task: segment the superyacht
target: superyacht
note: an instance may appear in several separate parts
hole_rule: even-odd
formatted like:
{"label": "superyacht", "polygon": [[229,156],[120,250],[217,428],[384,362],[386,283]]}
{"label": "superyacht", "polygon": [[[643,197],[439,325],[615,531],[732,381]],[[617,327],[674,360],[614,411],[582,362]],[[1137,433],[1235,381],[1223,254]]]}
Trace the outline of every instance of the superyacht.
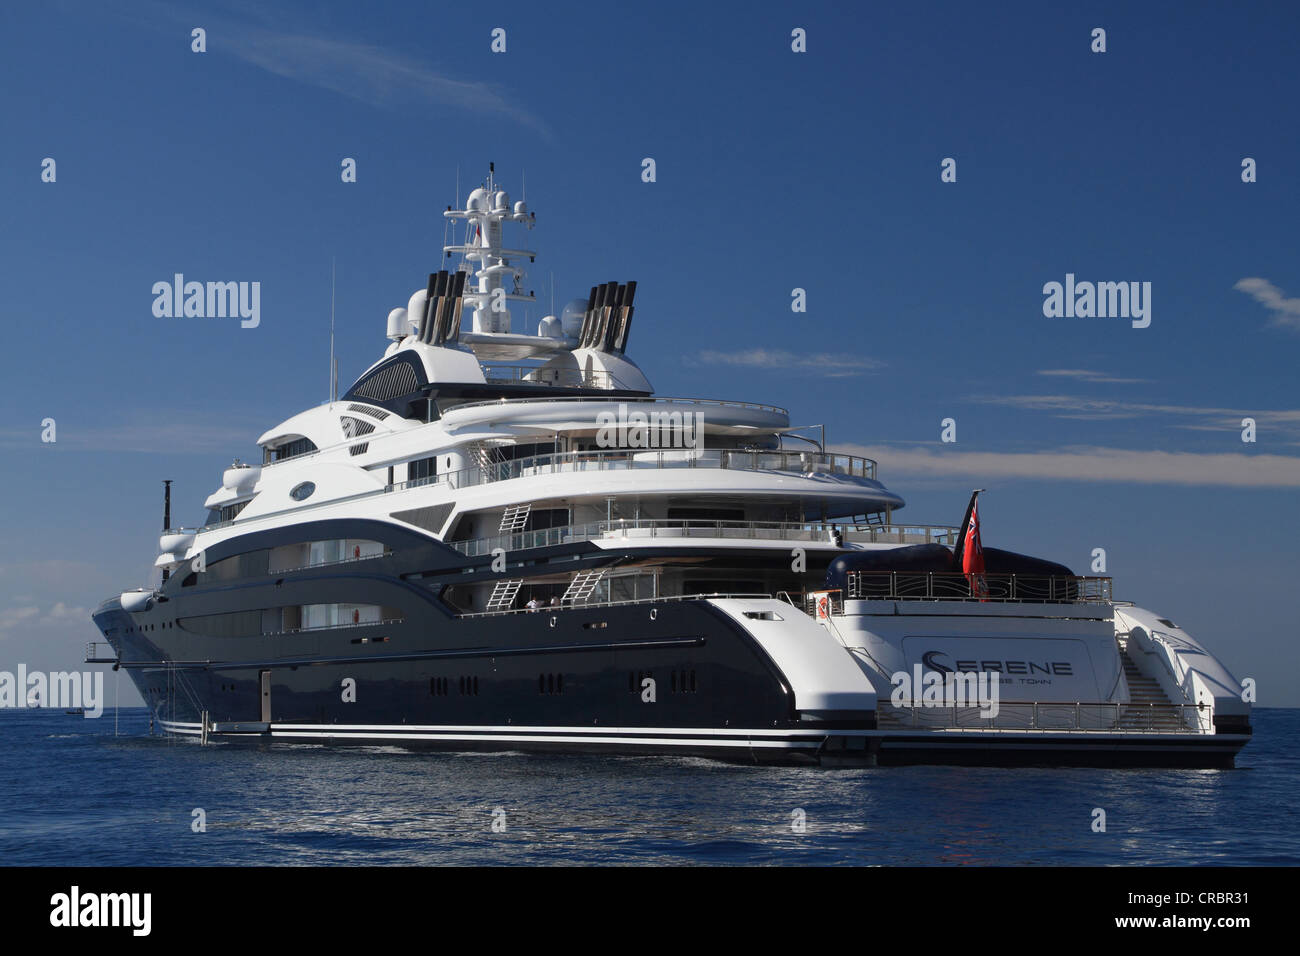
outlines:
{"label": "superyacht", "polygon": [[628,352],[638,283],[608,280],[523,332],[512,325],[511,304],[536,305],[522,283],[534,251],[506,246],[505,228],[531,230],[536,216],[490,176],[459,208],[448,207],[444,268],[387,315],[385,352],[340,396],[285,420],[257,438],[261,461],[231,464],[200,527],[171,527],[169,489],[157,561],[160,583],[110,597],[92,615],[106,641],[90,645],[86,659],[127,670],[162,731],[212,741],[392,745],[445,749],[699,755],[737,761],[877,764],[944,763],[1229,766],[1250,737],[1250,710],[1234,677],[1202,644],[1168,618],[1113,598],[1110,578],[1078,576],[1061,564],[980,546],[976,497],[957,526],[899,522],[904,500],[881,482],[876,462],[828,450],[824,437],[793,427],[786,409],[751,401],[660,397]]}

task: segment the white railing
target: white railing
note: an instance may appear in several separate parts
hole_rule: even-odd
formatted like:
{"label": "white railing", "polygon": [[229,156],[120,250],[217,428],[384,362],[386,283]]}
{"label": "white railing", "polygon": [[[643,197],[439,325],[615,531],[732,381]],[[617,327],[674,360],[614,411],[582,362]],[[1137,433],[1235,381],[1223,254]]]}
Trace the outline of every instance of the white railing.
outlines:
{"label": "white railing", "polygon": [[473,466],[451,472],[391,485],[385,490],[398,490],[430,484],[445,484],[454,489],[518,478],[560,473],[613,471],[651,469],[705,468],[734,470],[788,472],[808,477],[819,475],[836,475],[874,480],[876,465],[874,461],[856,456],[827,454],[816,452],[752,452],[727,449],[628,449],[621,448],[601,451],[578,451],[554,453]]}
{"label": "white railing", "polygon": [[751,452],[728,449],[684,449],[642,450],[621,448],[604,451],[580,451],[548,454],[469,467],[428,477],[401,482],[339,498],[314,502],[246,518],[236,517],[197,528],[195,532],[221,529],[240,521],[252,521],[334,505],[375,495],[430,485],[446,485],[453,490],[518,478],[560,473],[654,469],[703,468],[794,473],[809,477],[816,475],[836,475],[874,480],[876,462],[856,456],[826,454],[818,452]]}
{"label": "white railing", "polygon": [[1072,702],[999,702],[996,715],[982,716],[989,711],[976,706],[895,705],[891,702],[882,704],[876,715],[880,729],[1000,730],[1051,732],[1166,733],[1205,733],[1200,716],[1207,705],[1183,704],[1152,704]]}
{"label": "white railing", "polygon": [[1018,574],[980,574],[984,587],[982,594],[975,577],[956,572],[889,571],[883,572],[850,571],[847,576],[846,599],[875,600],[938,600],[1104,604],[1112,603],[1112,579],[1108,577],[1054,576]]}
{"label": "white railing", "polygon": [[727,408],[761,411],[778,414],[788,419],[788,410],[779,406],[731,400],[716,400],[712,399],[657,397],[639,397],[572,396],[566,397],[530,398],[532,397],[475,401],[449,406],[444,410],[444,414],[463,409],[491,406],[508,406],[512,403],[567,402],[595,402],[606,404],[617,402],[621,404],[661,404]]}
{"label": "white railing", "polygon": [[898,543],[948,543],[955,539],[958,529],[946,526],[852,525],[829,523],[758,522],[682,519],[611,519],[594,522],[554,527],[448,543],[470,558],[489,554],[498,547],[510,552],[601,539],[670,539],[693,538],[827,542],[836,531],[847,540],[865,540]]}
{"label": "white railing", "polygon": [[485,382],[492,384],[516,384],[537,386],[588,388],[610,390],[616,388],[616,380],[605,370],[584,370],[580,368],[548,368],[541,366],[503,365],[482,365]]}
{"label": "white railing", "polygon": [[526,607],[487,611],[460,613],[459,618],[470,618],[514,614],[545,613],[555,614],[556,612],[640,604],[657,604],[661,603],[719,599],[770,599],[773,595],[766,593],[717,593],[685,594],[625,599],[596,602],[572,602],[553,605],[542,604],[534,608]]}
{"label": "white railing", "polygon": [[[84,663],[118,663],[119,657],[116,650],[108,642],[88,642],[86,648]],[[108,653],[99,651],[101,647],[108,648]]]}

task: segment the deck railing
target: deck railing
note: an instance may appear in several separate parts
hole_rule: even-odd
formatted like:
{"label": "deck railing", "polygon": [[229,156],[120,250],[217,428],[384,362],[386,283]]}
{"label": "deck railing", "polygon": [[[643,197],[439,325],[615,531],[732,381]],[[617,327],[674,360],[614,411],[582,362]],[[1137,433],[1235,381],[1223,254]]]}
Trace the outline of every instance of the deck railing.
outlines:
{"label": "deck railing", "polygon": [[477,486],[510,479],[562,473],[615,471],[649,469],[702,468],[788,472],[805,476],[834,475],[874,480],[876,465],[874,461],[856,456],[826,454],[818,452],[752,452],[729,449],[619,449],[554,453],[519,459],[478,464],[459,470],[387,485],[373,490],[245,518],[238,517],[195,528],[195,532],[221,529],[240,521],[253,521],[330,506],[375,495],[430,485],[445,485],[452,489]]}
{"label": "deck railing", "polygon": [[847,575],[846,599],[881,600],[985,601],[1004,602],[1106,604],[1112,602],[1112,579],[1108,577],[1054,576],[1015,574],[982,574],[984,588],[982,593],[977,581],[961,573],[896,571],[881,572],[853,571]]}
{"label": "deck railing", "polygon": [[605,396],[586,397],[582,396],[551,397],[480,400],[448,406],[444,413],[486,406],[508,407],[512,403],[522,403],[535,404],[543,402],[595,402],[606,404],[617,402],[621,404],[657,404],[744,409],[774,413],[788,417],[787,409],[772,405],[731,400],[661,397],[641,397],[633,396],[613,398]]}
{"label": "deck railing", "polygon": [[897,706],[883,700],[876,714],[880,729],[951,729],[1062,732],[1203,733],[1205,724],[1201,720],[1208,705],[1188,704],[1141,704],[1101,702],[999,702],[996,715],[986,717],[979,706],[936,706],[910,705]]}
{"label": "deck railing", "polygon": [[386,490],[399,490],[431,484],[445,484],[454,489],[519,478],[561,473],[696,468],[789,472],[807,477],[822,475],[874,479],[876,462],[856,456],[827,454],[816,452],[752,452],[717,448],[631,449],[620,448],[601,451],[581,451],[553,453],[518,459],[483,463],[455,471],[387,486]]}
{"label": "deck railing", "polygon": [[[119,658],[117,653],[108,642],[88,642],[86,648],[84,663],[117,663]],[[107,648],[107,651],[101,651],[100,648]]]}
{"label": "deck railing", "polygon": [[656,542],[666,539],[697,538],[791,541],[829,541],[832,533],[837,532],[846,540],[904,543],[951,543],[959,529],[946,526],[890,525],[862,525],[662,519],[612,519],[601,521],[520,532],[449,543],[468,557],[487,555],[497,548],[510,552],[599,539],[650,539]]}
{"label": "deck railing", "polygon": [[559,387],[587,388],[610,390],[618,387],[615,379],[606,370],[586,370],[579,368],[545,368],[541,366],[506,365],[482,365],[485,382],[492,384],[514,384]]}
{"label": "deck railing", "polygon": [[553,605],[542,604],[534,608],[525,607],[473,612],[463,612],[458,616],[462,618],[472,618],[516,614],[546,613],[551,615],[561,611],[582,610],[640,604],[656,604],[674,602],[720,599],[771,599],[772,595],[768,593],[731,593],[717,592],[713,593],[684,594],[592,602],[579,601],[562,603]]}

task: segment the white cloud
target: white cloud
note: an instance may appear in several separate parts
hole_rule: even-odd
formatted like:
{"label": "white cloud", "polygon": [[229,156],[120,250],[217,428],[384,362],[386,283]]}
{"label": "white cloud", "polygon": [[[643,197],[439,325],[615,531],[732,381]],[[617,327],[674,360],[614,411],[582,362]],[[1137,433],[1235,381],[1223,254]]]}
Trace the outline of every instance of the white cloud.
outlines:
{"label": "white cloud", "polygon": [[1300,297],[1286,298],[1282,290],[1266,279],[1257,277],[1248,277],[1240,280],[1234,285],[1234,289],[1246,293],[1274,314],[1269,324],[1300,331]]}
{"label": "white cloud", "polygon": [[831,377],[841,377],[880,369],[886,364],[876,359],[845,354],[819,353],[802,353],[778,349],[755,348],[731,352],[704,350],[694,356],[695,362],[701,364],[728,365],[772,369],[816,369]]}
{"label": "white cloud", "polygon": [[84,607],[68,605],[61,601],[53,606],[45,619],[52,622],[68,620],[84,621],[90,617],[90,610]]}
{"label": "white cloud", "polygon": [[[263,25],[226,19],[205,11],[186,11],[163,3],[140,3],[125,15],[157,28],[159,21],[189,28],[200,23],[207,31],[207,49],[211,55],[229,54],[274,75],[335,92],[374,106],[405,110],[410,100],[507,117],[551,137],[545,123],[516,105],[490,84],[452,78],[419,59],[366,43],[305,32],[286,20],[288,15],[269,5],[248,10],[250,16],[263,18]],[[422,48],[440,51],[444,57],[454,57],[455,45],[441,42],[421,44]],[[416,19],[432,24],[433,36],[437,35],[439,19],[428,20],[428,11],[421,11]]]}
{"label": "white cloud", "polygon": [[1300,488],[1300,457],[1266,454],[1219,453],[1215,454],[1170,452],[1099,447],[1070,447],[1026,453],[1012,452],[957,451],[946,448],[840,445],[834,451],[865,456],[878,461],[883,475],[985,480],[1001,478],[1096,482],[1121,482],[1162,485],[1273,488]]}
{"label": "white cloud", "polygon": [[37,606],[28,605],[0,610],[0,633],[19,626],[29,623],[41,613]]}
{"label": "white cloud", "polygon": [[69,605],[61,601],[56,603],[47,611],[43,612],[39,606],[34,604],[11,607],[0,610],[0,637],[21,636],[32,630],[51,627],[65,628],[69,625],[91,625],[91,610],[84,607]]}
{"label": "white cloud", "polygon": [[283,33],[250,27],[224,37],[211,49],[226,51],[268,72],[335,92],[375,105],[389,107],[407,97],[435,104],[506,116],[542,132],[547,132],[543,123],[513,104],[487,84],[454,79],[441,74],[417,60],[370,45],[303,34]]}
{"label": "white cloud", "polygon": [[1036,371],[1039,376],[1066,378],[1086,383],[1105,384],[1131,384],[1150,383],[1150,379],[1137,378],[1117,377],[1100,372],[1082,369],[1050,369]]}
{"label": "white cloud", "polygon": [[1024,410],[1052,412],[1059,418],[1078,420],[1106,420],[1153,416],[1194,417],[1202,420],[1196,425],[1181,425],[1177,427],[1199,427],[1205,430],[1240,430],[1243,417],[1253,418],[1260,427],[1275,427],[1282,431],[1294,431],[1300,424],[1300,409],[1259,409],[1189,406],[1095,398],[1067,395],[1040,395],[1011,396],[993,395],[970,395],[967,400],[981,404],[997,405]]}
{"label": "white cloud", "polygon": [[57,441],[51,445],[44,445],[40,438],[40,429],[33,427],[0,429],[0,447],[46,449],[53,452],[63,449],[78,451],[106,451],[178,454],[201,453],[238,453],[241,449],[254,450],[256,438],[260,433],[255,425],[242,427],[226,424],[208,424],[183,421],[121,422],[103,424],[60,420],[58,424]]}

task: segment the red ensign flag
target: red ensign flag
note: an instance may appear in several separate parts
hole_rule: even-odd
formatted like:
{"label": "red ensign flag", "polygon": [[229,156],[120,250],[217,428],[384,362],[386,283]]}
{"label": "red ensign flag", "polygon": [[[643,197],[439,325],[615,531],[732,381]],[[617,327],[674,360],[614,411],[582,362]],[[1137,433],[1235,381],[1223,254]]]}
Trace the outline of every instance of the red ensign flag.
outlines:
{"label": "red ensign flag", "polygon": [[978,513],[978,499],[972,505],[970,523],[964,544],[962,564],[963,572],[967,577],[973,592],[983,598],[988,595],[987,586],[983,576],[985,572],[985,565],[980,536]]}

